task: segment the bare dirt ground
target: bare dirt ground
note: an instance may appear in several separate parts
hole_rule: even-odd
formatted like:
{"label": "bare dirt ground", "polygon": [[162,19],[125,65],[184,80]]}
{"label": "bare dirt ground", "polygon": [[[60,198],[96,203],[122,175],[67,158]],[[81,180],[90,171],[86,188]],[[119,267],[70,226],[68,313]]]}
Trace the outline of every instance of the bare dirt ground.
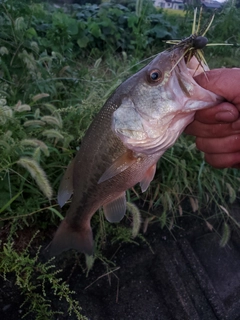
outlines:
{"label": "bare dirt ground", "polygon": [[[221,239],[217,232],[209,230],[202,219],[190,215],[178,220],[178,226],[172,230],[163,230],[157,225],[150,226],[145,236],[151,247],[147,244],[142,242],[138,245],[130,244],[122,245],[115,256],[115,266],[108,271],[102,262],[97,261],[87,277],[79,266],[74,268],[74,261],[63,256],[58,261],[60,267],[65,264],[63,277],[69,281],[70,288],[76,292],[75,297],[83,308],[82,313],[92,320],[186,320],[221,320],[225,319],[234,320],[240,319],[240,240],[239,233],[233,229],[230,240],[226,246],[222,248],[219,244]],[[0,320],[19,320],[26,310],[20,307],[24,299],[14,284],[14,277],[7,282],[0,279]],[[59,304],[63,303],[55,297],[50,297],[53,310],[58,310]],[[77,317],[66,314],[62,316],[56,316],[57,320],[66,319],[71,320]],[[116,248],[110,248],[105,253],[107,257],[111,257]],[[235,217],[240,217],[239,209],[235,207]],[[35,319],[34,315],[30,315],[23,319],[29,320]],[[219,220],[216,226],[219,230]]]}

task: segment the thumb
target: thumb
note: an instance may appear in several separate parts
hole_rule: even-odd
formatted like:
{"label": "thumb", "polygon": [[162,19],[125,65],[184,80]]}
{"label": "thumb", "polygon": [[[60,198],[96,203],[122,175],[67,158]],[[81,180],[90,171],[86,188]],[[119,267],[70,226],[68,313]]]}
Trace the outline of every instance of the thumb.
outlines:
{"label": "thumb", "polygon": [[214,69],[201,74],[196,76],[195,80],[198,84],[204,88],[217,94],[223,97],[228,101],[232,103],[240,110],[240,68],[223,68],[221,69]]}

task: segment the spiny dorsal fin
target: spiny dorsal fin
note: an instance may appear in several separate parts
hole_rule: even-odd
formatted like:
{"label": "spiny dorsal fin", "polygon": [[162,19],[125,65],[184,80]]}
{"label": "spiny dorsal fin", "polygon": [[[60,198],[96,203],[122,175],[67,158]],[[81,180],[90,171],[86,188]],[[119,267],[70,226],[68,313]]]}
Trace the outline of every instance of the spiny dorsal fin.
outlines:
{"label": "spiny dorsal fin", "polygon": [[61,181],[58,191],[58,197],[57,195],[58,204],[59,204],[61,208],[69,199],[73,193],[73,170],[75,157],[68,165],[68,166]]}
{"label": "spiny dorsal fin", "polygon": [[118,198],[108,203],[103,206],[104,214],[106,218],[109,222],[114,223],[119,222],[124,217],[126,210],[126,199],[125,192],[123,192]]}
{"label": "spiny dorsal fin", "polygon": [[156,164],[155,164],[151,166],[146,172],[144,176],[144,177],[140,183],[140,185],[142,192],[145,192],[148,188],[150,184],[154,177],[156,170]]}
{"label": "spiny dorsal fin", "polygon": [[134,164],[137,160],[138,162],[139,157],[136,156],[133,151],[129,150],[128,149],[125,153],[115,160],[111,166],[106,170],[99,180],[98,183],[99,184],[107,180],[108,180],[124,171]]}

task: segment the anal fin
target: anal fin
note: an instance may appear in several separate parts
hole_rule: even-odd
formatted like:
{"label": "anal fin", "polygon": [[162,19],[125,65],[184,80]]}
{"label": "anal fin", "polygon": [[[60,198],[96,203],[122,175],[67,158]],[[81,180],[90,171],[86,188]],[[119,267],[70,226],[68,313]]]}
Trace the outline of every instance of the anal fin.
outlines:
{"label": "anal fin", "polygon": [[61,208],[67,202],[73,193],[73,170],[75,157],[68,165],[68,166],[61,181],[58,191],[58,195],[57,197],[58,203],[60,206]]}
{"label": "anal fin", "polygon": [[139,158],[135,156],[133,151],[129,150],[126,151],[128,152],[126,152],[115,160],[111,166],[106,170],[99,180],[98,183],[99,184],[107,180],[108,180],[124,171],[134,164],[138,159]]}
{"label": "anal fin", "polygon": [[106,218],[109,222],[114,223],[121,221],[125,214],[126,210],[126,199],[125,192],[123,192],[119,197],[108,203],[104,205],[103,206],[104,214]]}
{"label": "anal fin", "polygon": [[144,177],[140,183],[140,185],[142,192],[145,192],[148,188],[150,184],[154,177],[156,170],[156,164],[153,165],[149,168],[148,169],[145,174]]}

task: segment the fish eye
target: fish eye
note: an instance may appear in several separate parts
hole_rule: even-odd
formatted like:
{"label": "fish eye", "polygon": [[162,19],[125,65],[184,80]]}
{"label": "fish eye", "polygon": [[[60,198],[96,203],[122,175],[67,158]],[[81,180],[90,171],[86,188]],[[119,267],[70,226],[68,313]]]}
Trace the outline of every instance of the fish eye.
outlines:
{"label": "fish eye", "polygon": [[163,76],[162,72],[158,69],[155,69],[151,71],[149,75],[149,78],[150,82],[157,82],[161,81]]}

